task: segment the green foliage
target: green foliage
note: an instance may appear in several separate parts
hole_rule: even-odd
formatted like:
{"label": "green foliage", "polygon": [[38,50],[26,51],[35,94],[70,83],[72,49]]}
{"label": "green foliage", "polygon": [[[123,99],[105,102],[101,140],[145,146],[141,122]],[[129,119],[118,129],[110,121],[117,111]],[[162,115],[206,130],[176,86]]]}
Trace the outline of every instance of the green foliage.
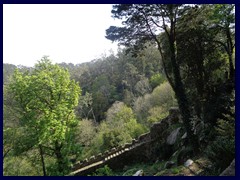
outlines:
{"label": "green foliage", "polygon": [[180,169],[178,168],[172,168],[171,171],[173,174],[178,174],[180,171]]}
{"label": "green foliage", "polygon": [[162,74],[158,73],[156,75],[155,73],[152,77],[151,75],[150,82],[150,83],[153,89],[159,85],[164,82],[165,79]]}
{"label": "green foliage", "polygon": [[87,119],[91,119],[91,118],[95,121],[96,121],[94,117],[93,108],[93,98],[91,93],[86,92],[85,95],[79,97],[79,102],[77,107],[76,108],[76,115],[82,118]]}
{"label": "green foliage", "polygon": [[124,103],[120,102],[116,102],[108,111],[107,113],[107,117],[106,121],[101,122],[101,123],[98,129],[98,132],[93,141],[92,153],[93,151],[96,155],[96,153],[103,152],[117,146],[122,145],[128,142],[131,142],[132,139],[137,137],[145,132],[146,130],[141,124],[137,123],[135,117],[131,108],[127,107]]}
{"label": "green foliage", "polygon": [[138,96],[142,96],[147,93],[151,92],[152,87],[151,89],[149,82],[147,78],[142,78],[141,80],[137,82],[134,88],[135,88],[136,93]]}
{"label": "green foliage", "polygon": [[91,175],[93,176],[113,176],[113,173],[112,169],[111,169],[106,165],[102,168],[100,168],[95,171],[96,172]]}
{"label": "green foliage", "polygon": [[[35,65],[34,69],[30,72],[20,73],[17,68],[7,89],[13,95],[16,102],[15,107],[18,111],[20,124],[24,131],[23,137],[20,138],[22,146],[15,148],[23,148],[22,151],[27,151],[32,148],[37,148],[43,145],[50,149],[54,149],[53,152],[58,160],[58,168],[62,167],[64,162],[64,157],[67,157],[72,143],[66,143],[71,135],[71,130],[74,126],[75,120],[74,108],[78,103],[78,98],[80,91],[79,86],[72,80],[70,78],[68,71],[61,68],[57,65],[53,65],[45,56],[39,63]],[[63,157],[61,153],[65,152]],[[68,148],[64,148],[67,144]],[[45,156],[42,153],[41,156]]]}
{"label": "green foliage", "polygon": [[220,119],[218,120],[216,130],[219,136],[226,137],[230,139],[234,139],[235,135],[235,106],[233,106],[232,105],[231,110],[229,114],[224,114],[224,119]]}
{"label": "green foliage", "polygon": [[154,89],[152,93],[151,101],[154,106],[161,106],[167,109],[169,109],[171,107],[176,105],[175,95],[172,89],[172,88],[168,82],[164,82],[159,86]]}
{"label": "green foliage", "polygon": [[76,137],[75,135],[76,141],[77,142],[83,146],[85,147],[89,147],[92,143],[92,141],[96,135],[96,127],[91,120],[85,119],[84,119],[80,121],[79,122],[77,126],[77,132],[78,130]]}
{"label": "green foliage", "polygon": [[219,137],[207,148],[206,153],[208,157],[214,165],[214,169],[215,171],[220,173],[221,172],[227,168],[235,157],[235,140],[233,139],[229,139],[225,137]]}
{"label": "green foliage", "polygon": [[169,108],[173,106],[176,106],[176,101],[174,97],[174,93],[169,83],[165,82],[155,88],[151,94],[147,94],[142,97],[137,98],[134,104],[133,108],[139,122],[143,124],[147,124],[148,126],[157,121],[159,121],[163,118],[167,116]]}
{"label": "green foliage", "polygon": [[209,146],[206,152],[209,159],[213,162],[214,166],[216,172],[222,172],[232,161],[235,157],[235,116],[234,118],[235,112],[235,106],[232,106],[229,114],[226,114],[224,119],[219,119],[216,127],[217,137],[215,141],[211,144]]}
{"label": "green foliage", "polygon": [[3,175],[6,176],[37,176],[41,175],[41,167],[40,167],[32,162],[28,160],[28,158],[21,156],[11,156],[5,158],[3,164]]}
{"label": "green foliage", "polygon": [[74,114],[72,110],[78,103],[78,95],[80,91],[79,87],[74,82],[69,80],[69,75],[67,71],[59,68],[57,65],[52,65],[48,60],[44,59],[44,60],[38,63],[32,73],[27,75],[23,74],[16,70],[12,81],[9,86],[11,91],[15,96],[16,100],[22,108],[23,111],[21,121],[24,125],[26,125],[30,128],[37,129],[37,135],[39,138],[39,143],[44,142],[49,142],[57,140],[64,140],[67,127],[74,121]]}
{"label": "green foliage", "polygon": [[[113,6],[112,14],[116,18],[124,18],[123,27],[110,27],[107,31],[107,38],[130,47],[132,51],[125,49],[120,50],[116,56],[112,54],[91,62],[76,65],[63,63],[54,66],[45,56],[34,68],[4,64],[3,70],[4,86],[4,102],[3,107],[4,115],[3,148],[4,164],[12,164],[15,158],[18,163],[20,158],[28,168],[34,160],[39,166],[40,158],[39,145],[43,145],[43,156],[46,162],[47,175],[61,175],[58,164],[63,164],[68,170],[70,157],[82,159],[130,141],[134,138],[146,131],[147,127],[167,116],[169,108],[177,105],[175,94],[181,110],[185,112],[184,124],[186,129],[191,129],[191,121],[195,124],[195,119],[204,122],[204,130],[197,135],[205,142],[214,141],[209,150],[210,155],[214,161],[228,152],[232,158],[235,133],[235,120],[233,111],[229,113],[231,102],[230,98],[235,85],[233,80],[235,67],[235,4],[196,5],[150,4],[120,4]],[[58,159],[54,150],[65,157]],[[75,81],[79,81],[82,88],[82,97],[81,91]],[[222,169],[223,167],[216,163],[217,168]],[[75,118],[74,109],[78,112]],[[78,123],[76,119],[83,119]],[[20,174],[26,174],[22,170]],[[125,103],[116,103],[120,101]]]}
{"label": "green foliage", "polygon": [[151,125],[156,122],[158,122],[164,118],[168,116],[168,114],[169,114],[167,110],[164,110],[166,109],[160,106],[156,106],[156,107],[151,108],[148,113],[149,113],[149,116],[147,117],[147,121],[149,125]]}

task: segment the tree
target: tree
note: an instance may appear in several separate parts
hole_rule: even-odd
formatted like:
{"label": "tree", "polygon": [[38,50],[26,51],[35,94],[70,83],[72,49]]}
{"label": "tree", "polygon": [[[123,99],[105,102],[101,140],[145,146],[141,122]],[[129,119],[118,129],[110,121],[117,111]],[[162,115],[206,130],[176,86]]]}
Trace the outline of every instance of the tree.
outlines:
{"label": "tree", "polygon": [[152,93],[148,94],[143,95],[145,96],[139,97],[137,98],[134,103],[133,109],[135,114],[136,114],[137,120],[143,124],[148,124],[146,125],[151,126],[153,122],[159,121],[163,118],[167,116],[169,108],[172,107],[176,105],[176,101],[174,97],[174,93],[171,87],[168,82],[165,82],[155,88]]}
{"label": "tree", "polygon": [[[155,41],[161,57],[164,70],[166,76],[174,91],[175,92],[179,107],[189,139],[196,153],[198,150],[198,142],[192,130],[190,105],[185,90],[180,72],[180,68],[178,64],[177,57],[178,53],[176,45],[176,24],[179,17],[183,11],[188,8],[184,6],[179,4],[166,4],[168,5],[160,4],[120,4],[118,5],[114,5],[112,12],[114,18],[124,19],[122,23],[124,27],[118,27],[112,26],[106,30],[107,38],[113,41],[118,41],[122,45],[129,47],[133,47],[133,51],[137,51],[140,49],[144,48],[144,43],[147,41]],[[157,36],[160,32],[164,32],[167,40],[167,45],[169,53],[170,58],[164,58],[164,50],[158,36]],[[171,72],[166,66],[166,61],[169,60],[170,62]],[[169,74],[172,73],[172,76]]]}
{"label": "tree", "polygon": [[78,134],[76,138],[77,138],[79,143],[81,144],[79,145],[86,147],[90,147],[92,143],[93,138],[96,136],[96,124],[95,124],[91,121],[87,119],[84,119],[80,121],[77,128],[78,130]]}
{"label": "tree", "polygon": [[75,81],[71,80],[68,71],[62,68],[57,65],[53,65],[47,57],[43,57],[35,66],[31,72],[20,73],[17,68],[9,85],[8,90],[13,95],[16,102],[15,110],[16,108],[20,116],[20,124],[25,132],[25,137],[21,138],[27,140],[22,143],[27,143],[24,151],[35,148],[38,148],[40,156],[44,175],[47,174],[44,160],[44,156],[49,155],[55,155],[57,165],[57,169],[60,174],[64,174],[64,170],[67,169],[66,159],[69,154],[69,148],[71,144],[70,139],[72,130],[75,120],[74,108],[78,103],[78,97],[81,90]]}
{"label": "tree", "polygon": [[3,84],[5,84],[9,81],[9,77],[13,74],[14,70],[15,68],[16,70],[16,66],[11,64],[3,64]]}
{"label": "tree", "polygon": [[117,146],[123,145],[128,142],[131,142],[133,138],[137,138],[139,135],[143,134],[146,130],[143,126],[136,121],[135,116],[131,108],[126,106],[123,102],[116,102],[108,109],[107,113],[107,117],[106,120],[101,122],[98,128],[98,133],[95,137],[93,143],[93,148],[94,154],[95,153],[103,152]]}
{"label": "tree", "polygon": [[[176,38],[177,42],[179,63],[181,67],[181,72],[184,79],[185,88],[187,89],[187,95],[194,110],[195,110],[194,115],[205,124],[209,129],[209,133],[214,125],[215,127],[218,118],[223,118],[223,114],[227,113],[231,109],[229,109],[231,93],[234,88],[234,80],[231,74],[234,74],[234,68],[231,64],[231,59],[232,55],[228,56],[234,47],[234,41],[230,40],[234,37],[234,18],[232,13],[233,6],[229,5],[223,6],[227,9],[222,9],[222,5],[200,5],[196,6],[192,6],[189,10],[184,12],[178,22],[176,32],[178,35]],[[224,30],[222,21],[226,21],[228,19],[228,30]],[[225,31],[229,31],[230,35],[229,41]],[[228,14],[223,15],[223,11],[228,11]],[[220,12],[219,8],[220,6],[222,10]]]}
{"label": "tree", "polygon": [[88,118],[92,117],[95,123],[96,121],[95,116],[93,110],[93,101],[92,94],[87,92],[86,91],[85,95],[80,97],[79,102],[79,103],[76,109],[77,109],[77,115],[81,116],[79,117],[85,119],[90,119]]}
{"label": "tree", "polygon": [[220,44],[224,49],[228,56],[229,64],[229,79],[233,82],[235,82],[235,70],[233,57],[235,46],[235,5],[233,4],[218,4],[214,6],[211,6],[212,10],[210,17],[212,21],[210,21],[213,25],[214,28],[220,32],[216,37],[219,38],[214,41],[214,42]]}

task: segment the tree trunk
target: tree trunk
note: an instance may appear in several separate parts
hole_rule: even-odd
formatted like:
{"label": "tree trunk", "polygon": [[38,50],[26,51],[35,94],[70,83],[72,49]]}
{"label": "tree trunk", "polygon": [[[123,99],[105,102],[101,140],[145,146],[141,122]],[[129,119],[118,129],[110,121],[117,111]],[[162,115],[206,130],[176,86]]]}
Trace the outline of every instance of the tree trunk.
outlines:
{"label": "tree trunk", "polygon": [[229,27],[226,27],[226,28],[225,32],[226,30],[227,41],[227,45],[229,62],[229,74],[230,76],[229,78],[233,83],[235,79],[235,71],[232,58],[233,51],[234,47],[232,42],[231,33]]}
{"label": "tree trunk", "polygon": [[187,133],[189,141],[192,146],[194,152],[197,153],[199,150],[199,144],[197,138],[194,134],[192,130],[191,119],[191,115],[189,102],[188,102],[186,94],[180,73],[179,67],[176,61],[176,57],[175,53],[176,53],[175,45],[175,41],[174,26],[172,21],[171,23],[171,28],[169,36],[169,42],[171,55],[171,62],[173,70],[174,82],[174,91],[175,91],[179,107]]}
{"label": "tree trunk", "polygon": [[60,145],[59,144],[57,140],[55,143],[55,151],[54,152],[56,156],[58,165],[58,171],[61,173],[63,173],[64,169],[64,162],[63,157],[61,151],[62,146]]}
{"label": "tree trunk", "polygon": [[43,150],[41,145],[39,145],[39,150],[41,158],[42,167],[43,171],[43,176],[46,176],[46,171],[44,159],[43,154]]}

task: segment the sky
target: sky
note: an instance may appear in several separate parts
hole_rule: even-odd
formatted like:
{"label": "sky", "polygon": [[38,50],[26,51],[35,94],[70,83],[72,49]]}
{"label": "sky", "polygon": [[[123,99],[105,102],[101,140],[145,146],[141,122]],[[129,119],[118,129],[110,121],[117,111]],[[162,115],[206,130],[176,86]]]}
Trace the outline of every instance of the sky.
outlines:
{"label": "sky", "polygon": [[114,20],[111,16],[112,5],[108,4],[27,4],[3,4],[3,63],[8,63],[16,65],[32,66],[46,54],[55,63],[59,63],[63,62],[77,64],[93,60],[109,54],[111,50],[116,53],[117,49],[117,43],[113,43],[109,40],[105,38],[105,30],[112,25],[120,26],[121,22],[118,20]]}

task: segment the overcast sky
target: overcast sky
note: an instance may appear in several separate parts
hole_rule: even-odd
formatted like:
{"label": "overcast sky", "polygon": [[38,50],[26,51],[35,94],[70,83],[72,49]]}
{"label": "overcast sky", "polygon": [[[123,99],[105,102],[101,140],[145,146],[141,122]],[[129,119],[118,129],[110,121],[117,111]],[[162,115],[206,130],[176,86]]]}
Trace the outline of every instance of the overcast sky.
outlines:
{"label": "overcast sky", "polygon": [[28,5],[20,4],[17,5],[5,4],[3,6],[3,62],[18,65],[32,66],[45,55],[48,55],[51,60],[55,63],[63,62],[76,64],[92,60],[101,57],[104,53],[108,54],[110,49],[116,52],[117,48],[117,44],[110,41],[105,38],[105,30],[112,25],[120,25],[120,21],[114,20],[111,16],[112,5],[106,4],[93,5],[77,4],[58,5],[54,4],[39,5],[35,4]]}

